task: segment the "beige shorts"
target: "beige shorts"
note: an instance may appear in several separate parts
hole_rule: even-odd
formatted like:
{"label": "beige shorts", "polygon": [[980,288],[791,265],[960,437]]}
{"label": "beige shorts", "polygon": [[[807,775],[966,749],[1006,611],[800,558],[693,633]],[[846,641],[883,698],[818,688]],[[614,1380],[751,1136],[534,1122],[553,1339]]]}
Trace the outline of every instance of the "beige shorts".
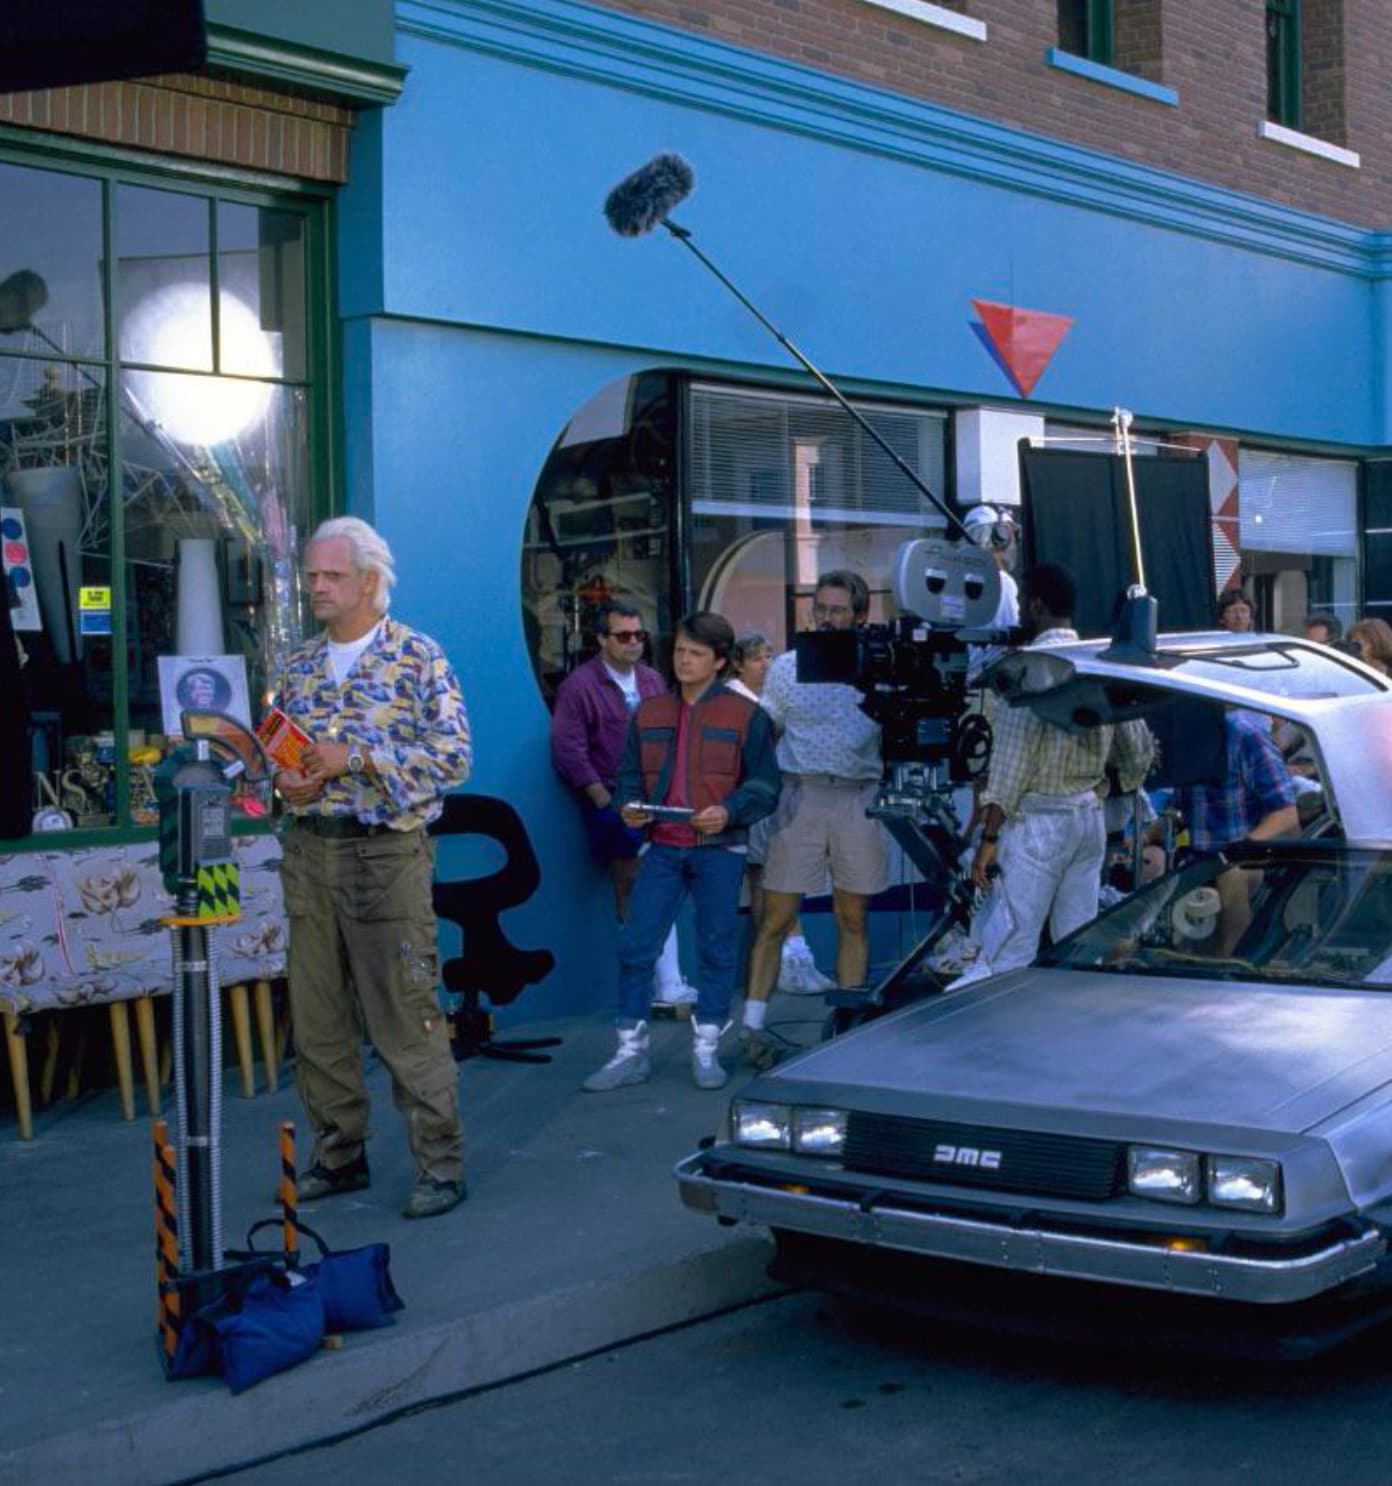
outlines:
{"label": "beige shorts", "polygon": [[888,880],[889,838],[881,823],[865,815],[876,795],[878,782],[838,780],[827,776],[785,776],[779,806],[771,818],[763,885],[767,891],[802,894],[823,893],[829,876],[832,888],[869,897],[885,889]]}

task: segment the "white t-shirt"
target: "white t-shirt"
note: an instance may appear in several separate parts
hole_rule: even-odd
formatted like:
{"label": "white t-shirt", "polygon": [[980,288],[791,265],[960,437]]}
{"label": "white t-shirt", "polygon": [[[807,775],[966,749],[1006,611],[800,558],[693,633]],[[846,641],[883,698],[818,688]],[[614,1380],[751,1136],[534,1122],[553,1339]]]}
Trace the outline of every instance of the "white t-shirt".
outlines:
{"label": "white t-shirt", "polygon": [[603,662],[605,671],[622,690],[626,707],[630,713],[636,710],[641,700],[636,672],[636,668],[630,670],[625,674],[614,670],[607,662]]}
{"label": "white t-shirt", "polygon": [[381,630],[381,621],[365,634],[352,641],[341,643],[330,641],[327,646],[329,666],[337,685],[341,686],[360,656],[371,644]]}

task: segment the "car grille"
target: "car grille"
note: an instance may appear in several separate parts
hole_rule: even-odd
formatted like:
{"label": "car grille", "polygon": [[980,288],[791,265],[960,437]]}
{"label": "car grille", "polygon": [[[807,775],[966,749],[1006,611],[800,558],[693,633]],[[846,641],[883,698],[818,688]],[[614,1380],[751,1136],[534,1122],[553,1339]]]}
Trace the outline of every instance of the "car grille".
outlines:
{"label": "car grille", "polygon": [[862,1173],[1083,1200],[1104,1200],[1124,1191],[1124,1147],[1119,1143],[1067,1136],[853,1112],[849,1116],[843,1158],[843,1168]]}

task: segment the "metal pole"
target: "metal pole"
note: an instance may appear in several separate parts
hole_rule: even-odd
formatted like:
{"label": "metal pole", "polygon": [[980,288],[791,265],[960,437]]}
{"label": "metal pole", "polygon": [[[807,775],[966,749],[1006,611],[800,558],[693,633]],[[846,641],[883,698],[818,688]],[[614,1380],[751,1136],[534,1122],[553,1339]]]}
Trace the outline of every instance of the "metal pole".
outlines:
{"label": "metal pole", "polygon": [[1129,510],[1129,526],[1133,571],[1133,586],[1142,593],[1146,592],[1130,434],[1130,428],[1133,416],[1129,410],[1117,406],[1114,410],[1113,420],[1125,470]]}
{"label": "metal pole", "polygon": [[[178,950],[175,994],[182,1001],[182,1044],[175,1049],[182,1071],[183,1098],[180,1107],[180,1147],[186,1153],[187,1175],[181,1172],[180,1215],[188,1261],[194,1270],[217,1269],[221,1258],[215,1243],[212,1098],[213,1082],[219,1071],[211,1067],[212,1042],[208,933],[205,927],[183,924],[176,931]],[[196,917],[198,904],[196,884],[185,880],[179,884],[178,913],[183,920]]]}

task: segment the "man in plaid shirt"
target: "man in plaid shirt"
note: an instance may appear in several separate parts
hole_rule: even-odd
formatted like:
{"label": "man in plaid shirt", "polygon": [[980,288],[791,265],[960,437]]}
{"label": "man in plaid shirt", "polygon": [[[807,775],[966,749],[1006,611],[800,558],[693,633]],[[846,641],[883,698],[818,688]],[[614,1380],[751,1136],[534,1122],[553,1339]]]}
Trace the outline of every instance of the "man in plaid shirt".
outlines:
{"label": "man in plaid shirt", "polygon": [[1217,851],[1241,839],[1266,840],[1298,831],[1296,795],[1287,769],[1265,718],[1248,710],[1232,709],[1225,716],[1226,756],[1225,780],[1220,783],[1182,786],[1175,790],[1174,804],[1187,822],[1191,848],[1197,851]]}
{"label": "man in plaid shirt", "polygon": [[[1107,791],[1107,769],[1114,768],[1124,793],[1140,787],[1153,759],[1153,741],[1143,722],[1135,721],[1072,733],[1042,720],[1027,707],[1003,708],[997,714],[987,782],[981,796],[983,827],[971,873],[977,888],[987,891],[998,857],[1001,876],[991,915],[995,928],[976,963],[957,985],[1028,964],[1035,956],[1046,920],[1056,941],[1096,916],[1106,838],[1101,802]],[[1035,633],[1034,647],[1078,639],[1072,624],[1077,584],[1065,568],[1043,564],[1026,574],[1022,591],[1024,617]]]}

